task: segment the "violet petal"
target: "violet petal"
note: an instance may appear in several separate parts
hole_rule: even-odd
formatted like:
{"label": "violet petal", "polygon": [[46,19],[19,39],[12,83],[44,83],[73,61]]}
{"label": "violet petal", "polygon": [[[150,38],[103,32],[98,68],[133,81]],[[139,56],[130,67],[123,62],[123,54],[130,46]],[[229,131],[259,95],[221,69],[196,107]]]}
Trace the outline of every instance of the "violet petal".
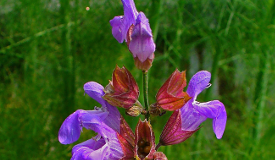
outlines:
{"label": "violet petal", "polygon": [[99,150],[100,153],[100,148],[102,148],[106,143],[104,139],[102,137],[101,139],[97,141],[93,139],[90,139],[86,141],[74,146],[72,150],[72,156],[71,160],[85,160],[87,156],[88,155],[93,154],[94,158],[102,159],[102,154],[95,151],[98,150]]}
{"label": "violet petal", "polygon": [[113,129],[118,132],[120,132],[120,117],[121,115],[117,108],[111,105],[106,102],[106,106],[105,106],[107,109],[109,113],[109,114],[104,121],[104,123]]}
{"label": "violet petal", "polygon": [[152,56],[152,55],[155,51],[155,47],[156,47],[152,37],[152,33],[148,20],[144,14],[143,12],[140,12],[137,18],[135,26],[134,25],[133,31],[131,37],[132,39],[130,43],[129,44],[129,49],[133,55],[134,57],[138,57],[141,62],[143,62],[148,58]]}
{"label": "violet petal", "polygon": [[136,18],[138,13],[133,0],[121,0],[123,4],[124,14],[125,17],[129,23],[134,24],[134,22]]}
{"label": "violet petal", "polygon": [[105,88],[102,85],[96,82],[90,81],[92,82],[88,82],[84,84],[83,88],[86,94],[87,94],[92,98],[96,100],[96,101],[102,105],[105,105],[105,100],[101,97],[105,94],[103,90]]}
{"label": "violet petal", "polygon": [[124,43],[123,42],[125,38],[125,34],[126,36],[127,31],[125,31],[125,28],[123,20],[123,16],[115,16],[111,21],[110,19],[110,24],[112,27],[112,34],[116,40],[120,43]]}
{"label": "violet petal", "polygon": [[185,106],[180,109],[181,113],[182,129],[188,131],[193,131],[197,129],[201,123],[207,119],[207,117],[202,114],[195,109],[194,108],[191,101],[189,101],[184,105]]}
{"label": "violet petal", "polygon": [[214,100],[209,102],[203,103],[194,102],[193,104],[194,108],[202,114],[209,118],[213,119],[213,129],[215,134],[218,139],[222,138],[225,128],[227,119],[227,116],[225,108],[222,102],[221,102],[217,100]]}
{"label": "violet petal", "polygon": [[97,122],[103,121],[108,115],[108,112],[105,112],[101,110],[92,110],[88,111],[82,110],[78,110],[76,111],[66,118],[62,125],[61,125],[58,136],[59,142],[63,144],[69,144],[74,142],[77,141],[80,136],[80,133],[82,129],[83,125],[86,121],[86,119],[89,119],[90,121]]}
{"label": "violet petal", "polygon": [[202,92],[203,90],[209,86],[209,84],[211,77],[211,73],[207,71],[200,71],[196,73],[191,79],[188,85],[187,92],[189,95],[189,96],[193,98],[193,100],[195,100],[198,94]]}

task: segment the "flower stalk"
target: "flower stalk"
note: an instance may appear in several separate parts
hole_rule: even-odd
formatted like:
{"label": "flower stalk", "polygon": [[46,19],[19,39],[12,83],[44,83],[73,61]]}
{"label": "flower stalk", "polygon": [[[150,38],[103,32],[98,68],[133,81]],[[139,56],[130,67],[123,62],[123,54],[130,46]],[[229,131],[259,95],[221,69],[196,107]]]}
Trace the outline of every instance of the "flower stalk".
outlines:
{"label": "flower stalk", "polygon": [[[144,71],[142,71],[143,75],[143,79],[142,84],[143,82],[143,90],[144,104],[145,110],[148,111],[149,111],[149,107],[148,94],[148,72]],[[149,120],[150,116],[149,112],[147,112],[145,115],[145,119]]]}

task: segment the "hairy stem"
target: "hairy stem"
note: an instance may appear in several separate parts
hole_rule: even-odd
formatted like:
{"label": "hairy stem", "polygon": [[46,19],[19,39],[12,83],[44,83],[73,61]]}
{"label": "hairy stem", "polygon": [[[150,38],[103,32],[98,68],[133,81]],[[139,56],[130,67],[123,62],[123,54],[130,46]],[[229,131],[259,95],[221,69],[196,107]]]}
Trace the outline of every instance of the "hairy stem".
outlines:
{"label": "hairy stem", "polygon": [[147,112],[147,114],[145,114],[145,117],[148,121],[150,116],[149,112],[149,108],[148,95],[148,75],[146,71],[143,71],[143,88],[144,104],[145,109]]}

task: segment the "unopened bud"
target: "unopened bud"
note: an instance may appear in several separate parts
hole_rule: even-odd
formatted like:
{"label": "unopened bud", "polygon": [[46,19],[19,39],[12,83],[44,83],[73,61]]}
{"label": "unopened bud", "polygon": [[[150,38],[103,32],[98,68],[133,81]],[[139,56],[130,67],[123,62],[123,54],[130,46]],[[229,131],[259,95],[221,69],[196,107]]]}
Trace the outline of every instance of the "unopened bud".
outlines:
{"label": "unopened bud", "polygon": [[137,103],[133,106],[130,108],[126,110],[126,114],[127,114],[131,116],[136,117],[140,115],[143,111],[144,110],[140,103],[139,102]]}
{"label": "unopened bud", "polygon": [[157,103],[153,103],[155,104],[151,104],[150,107],[149,111],[150,115],[159,116],[161,116],[165,114],[167,112],[161,108]]}

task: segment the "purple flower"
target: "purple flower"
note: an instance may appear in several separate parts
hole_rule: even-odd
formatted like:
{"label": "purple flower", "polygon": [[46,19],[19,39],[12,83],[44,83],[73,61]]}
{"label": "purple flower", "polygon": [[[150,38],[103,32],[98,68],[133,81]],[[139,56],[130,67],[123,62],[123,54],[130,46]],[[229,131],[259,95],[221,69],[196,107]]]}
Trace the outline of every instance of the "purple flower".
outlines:
{"label": "purple flower", "polygon": [[197,96],[201,93],[204,89],[209,87],[209,83],[211,78],[211,74],[207,71],[200,71],[195,74],[191,79],[188,86],[187,92],[192,99],[189,100],[180,110],[181,112],[182,130],[189,131],[193,131],[197,129],[200,124],[208,118],[214,119],[213,120],[213,129],[215,134],[218,139],[222,138],[225,129],[227,117],[226,111],[224,106],[222,102],[215,100],[203,103],[200,103],[196,101]]}
{"label": "purple flower", "polygon": [[124,10],[124,16],[115,16],[111,21],[110,19],[110,23],[112,27],[112,33],[116,40],[120,43],[121,43],[125,40],[126,41],[130,51],[135,59],[135,63],[138,68],[142,70],[147,70],[151,67],[153,59],[154,59],[154,52],[156,47],[152,36],[152,31],[150,27],[149,22],[144,13],[142,12],[137,12],[135,5],[133,0],[121,0],[123,4]]}
{"label": "purple flower", "polygon": [[129,49],[130,50],[134,57],[138,57],[138,59],[142,62],[146,61],[149,57],[149,59],[153,59],[153,57],[151,57],[155,51],[155,47],[156,47],[152,37],[152,32],[149,24],[149,20],[148,20],[143,12],[140,12],[138,16],[137,17],[136,22],[133,28],[131,33],[129,32],[130,36]]}
{"label": "purple flower", "polygon": [[100,103],[102,106],[101,108],[95,107],[95,110],[78,110],[73,113],[68,117],[65,120],[61,126],[58,137],[60,143],[65,144],[69,144],[74,142],[78,140],[83,127],[87,129],[95,131],[98,135],[91,139],[77,145],[73,147],[72,154],[72,159],[81,159],[85,160],[88,159],[95,160],[99,159],[114,160],[118,160],[123,157],[123,152],[116,133],[120,133],[120,114],[116,107],[109,105],[105,100],[101,98],[104,95],[103,86],[95,82],[87,82],[84,86],[84,91],[91,97]]}

